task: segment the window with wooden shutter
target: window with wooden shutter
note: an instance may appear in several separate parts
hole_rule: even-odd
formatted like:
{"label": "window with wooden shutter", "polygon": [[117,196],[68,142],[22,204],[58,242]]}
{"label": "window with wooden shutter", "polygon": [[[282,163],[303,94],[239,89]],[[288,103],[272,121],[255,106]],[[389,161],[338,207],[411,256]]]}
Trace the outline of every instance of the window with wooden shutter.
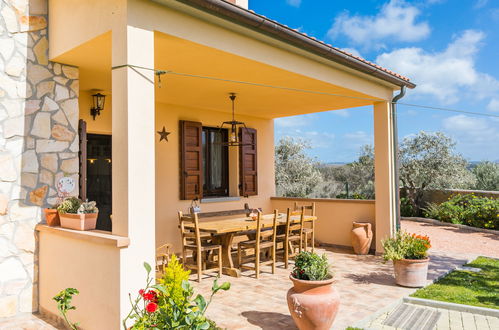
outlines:
{"label": "window with wooden shutter", "polygon": [[202,143],[202,125],[200,122],[184,121],[180,121],[180,196],[181,200],[192,200],[197,198],[202,199],[203,183]]}
{"label": "window with wooden shutter", "polygon": [[240,179],[240,196],[252,196],[258,194],[257,156],[257,131],[252,128],[241,128],[239,132],[240,140],[243,145],[239,147]]}

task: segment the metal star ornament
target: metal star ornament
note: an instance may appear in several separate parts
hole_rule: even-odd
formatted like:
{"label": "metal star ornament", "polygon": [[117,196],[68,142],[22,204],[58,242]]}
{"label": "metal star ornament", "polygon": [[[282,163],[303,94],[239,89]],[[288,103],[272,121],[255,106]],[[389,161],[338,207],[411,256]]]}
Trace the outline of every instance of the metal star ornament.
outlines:
{"label": "metal star ornament", "polygon": [[159,139],[160,143],[162,140],[166,140],[167,143],[168,141],[168,135],[172,133],[171,132],[167,132],[165,128],[165,127],[164,125],[161,131],[157,131],[157,132],[160,136],[160,141]]}

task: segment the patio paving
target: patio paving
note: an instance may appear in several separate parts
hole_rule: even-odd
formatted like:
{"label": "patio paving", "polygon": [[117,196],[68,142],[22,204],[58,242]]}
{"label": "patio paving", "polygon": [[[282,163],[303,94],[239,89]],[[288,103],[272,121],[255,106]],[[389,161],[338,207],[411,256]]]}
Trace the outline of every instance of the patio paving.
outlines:
{"label": "patio paving", "polygon": [[[276,274],[262,273],[259,281],[255,279],[251,271],[244,272],[241,278],[223,276],[220,282],[227,281],[231,282],[231,290],[216,295],[208,311],[208,316],[215,321],[220,327],[230,329],[296,329],[287,308],[286,294],[292,283],[288,278],[290,270],[285,270],[282,266],[277,268]],[[395,285],[392,273],[392,263],[383,264],[381,257],[372,255],[358,256],[351,253],[347,250],[331,248],[316,249],[318,253],[326,253],[332,264],[336,280],[335,286],[339,291],[341,298],[340,309],[332,329],[342,329],[355,323],[382,308],[415,291],[414,289],[400,287]],[[428,279],[432,280],[444,274],[450,270],[468,261],[466,258],[456,257],[435,251],[432,255]],[[206,276],[201,283],[193,282],[194,286],[205,296],[209,294],[213,280]]]}

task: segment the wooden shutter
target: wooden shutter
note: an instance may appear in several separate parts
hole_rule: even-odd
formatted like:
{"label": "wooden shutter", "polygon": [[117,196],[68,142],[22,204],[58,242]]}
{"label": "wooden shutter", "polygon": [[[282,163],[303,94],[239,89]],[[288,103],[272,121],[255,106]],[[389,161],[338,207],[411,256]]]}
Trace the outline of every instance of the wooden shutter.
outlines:
{"label": "wooden shutter", "polygon": [[181,200],[186,200],[201,199],[203,190],[203,174],[202,151],[202,125],[200,122],[184,121],[180,121],[180,196]]}
{"label": "wooden shutter", "polygon": [[87,135],[86,122],[80,118],[78,125],[79,145],[79,197],[83,200],[87,200]]}
{"label": "wooden shutter", "polygon": [[257,130],[250,128],[241,128],[239,132],[240,141],[241,141],[243,145],[239,147],[240,179],[240,196],[252,196],[258,194],[258,185],[257,162]]}

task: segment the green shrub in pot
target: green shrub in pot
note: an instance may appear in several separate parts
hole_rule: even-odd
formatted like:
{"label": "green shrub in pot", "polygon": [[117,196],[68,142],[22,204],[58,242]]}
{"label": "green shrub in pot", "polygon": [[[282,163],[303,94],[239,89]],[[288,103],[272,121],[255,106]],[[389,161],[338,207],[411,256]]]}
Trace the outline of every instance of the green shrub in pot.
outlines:
{"label": "green shrub in pot", "polygon": [[332,274],[330,270],[330,266],[326,255],[324,254],[321,256],[315,253],[304,251],[295,257],[295,265],[292,274],[294,278],[303,280],[320,281],[332,278]]}

